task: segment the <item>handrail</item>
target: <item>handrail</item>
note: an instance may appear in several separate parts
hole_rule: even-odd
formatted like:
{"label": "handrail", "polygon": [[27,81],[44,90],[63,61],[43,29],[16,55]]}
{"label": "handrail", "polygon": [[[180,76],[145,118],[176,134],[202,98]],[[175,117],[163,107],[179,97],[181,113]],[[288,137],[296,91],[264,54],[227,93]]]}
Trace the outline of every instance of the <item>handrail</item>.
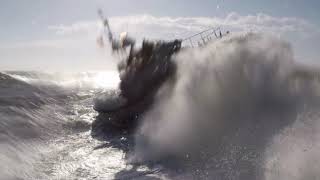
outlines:
{"label": "handrail", "polygon": [[[182,42],[185,41],[189,41],[190,44],[193,48],[194,46],[194,42],[192,40],[193,38],[198,37],[197,44],[201,45],[205,44],[212,39],[213,33],[215,36],[215,38],[219,38],[219,36],[220,34],[220,39],[221,37],[221,29],[220,27],[216,28],[215,27],[211,27],[205,30],[188,37],[183,39]],[[217,33],[218,29],[220,32],[218,36]]]}
{"label": "handrail", "polygon": [[204,33],[210,31],[210,30],[214,30],[215,31],[220,29],[220,27],[216,28],[212,27],[210,28],[205,30],[193,35],[188,37],[182,40],[184,41],[192,38]]}

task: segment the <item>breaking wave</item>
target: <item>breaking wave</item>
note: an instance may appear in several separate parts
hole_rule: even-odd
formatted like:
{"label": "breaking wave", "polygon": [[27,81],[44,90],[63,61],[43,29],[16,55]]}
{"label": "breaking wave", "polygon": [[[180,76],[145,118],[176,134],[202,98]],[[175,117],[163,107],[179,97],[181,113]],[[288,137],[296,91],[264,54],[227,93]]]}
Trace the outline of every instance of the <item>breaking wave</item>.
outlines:
{"label": "breaking wave", "polygon": [[[132,158],[132,162],[151,160],[177,159],[192,170],[187,171],[199,178],[214,177],[224,179],[307,179],[319,175],[314,168],[303,166],[309,162],[301,157],[315,158],[312,164],[319,168],[319,158],[313,153],[319,150],[319,123],[317,123],[319,116],[313,116],[314,120],[310,120],[305,114],[317,112],[319,99],[316,94],[320,91],[317,79],[305,76],[313,72],[300,72],[295,63],[293,53],[289,44],[279,39],[265,35],[249,33],[247,34],[234,34],[211,43],[204,47],[190,49],[186,48],[180,51],[173,59],[177,66],[177,72],[159,90],[155,98],[155,102],[152,106],[143,116],[143,120],[137,131],[135,152]],[[280,148],[280,154],[289,151],[288,146],[295,142],[295,133],[288,135],[288,129],[298,123],[310,128],[315,125],[317,130],[301,135],[305,144],[317,148],[309,152],[303,151],[299,145],[293,147],[299,149],[279,157],[273,157]],[[285,169],[285,164],[293,161],[299,151],[299,160],[294,161],[295,165],[289,165],[294,168],[295,174]],[[280,143],[276,141],[280,137],[284,140]],[[191,178],[187,175],[179,178]],[[310,140],[309,136],[318,137]],[[297,167],[305,167],[300,171]],[[301,155],[300,149],[306,154]],[[289,135],[289,139],[282,138]],[[282,175],[276,171],[282,171]],[[293,131],[301,132],[298,129]]]}

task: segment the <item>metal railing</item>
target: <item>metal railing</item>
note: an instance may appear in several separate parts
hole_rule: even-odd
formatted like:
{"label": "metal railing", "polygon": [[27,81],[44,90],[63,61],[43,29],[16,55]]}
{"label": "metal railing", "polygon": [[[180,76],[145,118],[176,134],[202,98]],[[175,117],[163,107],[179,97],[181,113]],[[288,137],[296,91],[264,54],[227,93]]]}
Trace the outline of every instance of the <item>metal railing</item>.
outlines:
{"label": "metal railing", "polygon": [[187,43],[188,44],[192,47],[205,45],[205,44],[214,39],[222,38],[222,33],[220,27],[218,28],[211,27],[211,28],[205,30],[193,35],[188,37],[184,39],[183,38],[183,43]]}

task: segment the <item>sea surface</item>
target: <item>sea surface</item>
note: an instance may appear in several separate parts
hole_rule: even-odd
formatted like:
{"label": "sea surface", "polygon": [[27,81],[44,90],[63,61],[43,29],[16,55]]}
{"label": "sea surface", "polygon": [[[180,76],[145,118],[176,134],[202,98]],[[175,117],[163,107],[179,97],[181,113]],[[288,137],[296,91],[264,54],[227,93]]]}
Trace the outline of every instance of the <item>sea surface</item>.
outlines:
{"label": "sea surface", "polygon": [[97,95],[106,94],[111,90],[117,89],[119,81],[118,73],[114,71],[71,73],[67,74],[23,71],[5,71],[0,73],[0,179],[8,180],[33,179],[47,180],[74,179],[171,179],[264,180],[318,180],[320,176],[320,92],[319,73],[315,69],[303,68],[295,63],[294,56],[289,44],[280,40],[265,35],[232,35],[228,38],[216,41],[204,47],[193,49],[184,49],[172,58],[177,65],[177,73],[161,86],[156,95],[154,103],[141,117],[140,124],[135,133],[121,132],[114,133],[112,127],[104,127],[102,131],[93,131],[91,127],[98,114],[93,108]]}

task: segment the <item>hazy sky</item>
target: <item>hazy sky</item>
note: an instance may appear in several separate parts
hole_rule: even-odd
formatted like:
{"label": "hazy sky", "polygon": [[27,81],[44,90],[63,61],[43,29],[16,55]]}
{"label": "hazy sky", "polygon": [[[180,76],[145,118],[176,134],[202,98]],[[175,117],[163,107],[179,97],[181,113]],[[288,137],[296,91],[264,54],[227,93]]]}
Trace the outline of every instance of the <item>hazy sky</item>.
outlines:
{"label": "hazy sky", "polygon": [[0,70],[24,69],[29,70],[72,71],[101,70],[114,67],[114,61],[110,60],[110,54],[105,50],[99,49],[96,44],[96,38],[100,32],[97,10],[99,8],[103,9],[106,15],[111,18],[111,25],[115,33],[127,31],[137,38],[164,38],[169,39],[180,38],[209,26],[221,26],[225,29],[240,30],[250,29],[274,34],[291,42],[294,48],[298,61],[318,62],[320,42],[320,13],[318,9],[320,5],[320,0],[310,0],[306,1],[298,0],[201,0],[193,1],[185,0],[64,0],[0,0]]}

